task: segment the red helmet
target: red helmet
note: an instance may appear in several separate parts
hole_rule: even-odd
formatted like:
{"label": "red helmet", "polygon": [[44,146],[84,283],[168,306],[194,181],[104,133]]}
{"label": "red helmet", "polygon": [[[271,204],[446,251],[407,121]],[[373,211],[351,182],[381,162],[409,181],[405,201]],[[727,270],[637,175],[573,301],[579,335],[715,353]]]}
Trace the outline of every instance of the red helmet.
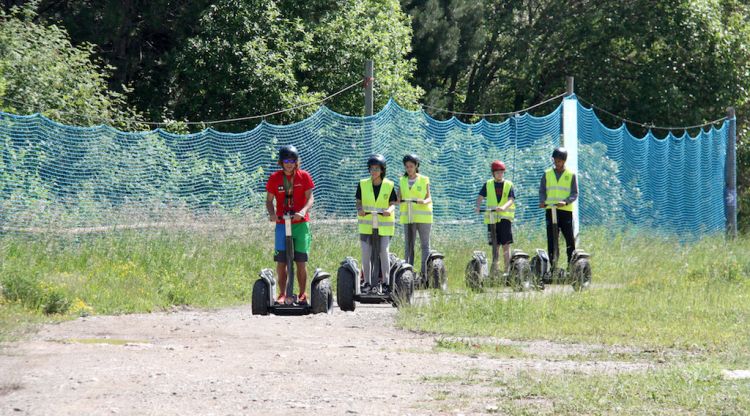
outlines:
{"label": "red helmet", "polygon": [[501,171],[505,171],[506,169],[506,167],[504,163],[498,160],[496,160],[491,163],[491,171],[496,171],[500,170]]}

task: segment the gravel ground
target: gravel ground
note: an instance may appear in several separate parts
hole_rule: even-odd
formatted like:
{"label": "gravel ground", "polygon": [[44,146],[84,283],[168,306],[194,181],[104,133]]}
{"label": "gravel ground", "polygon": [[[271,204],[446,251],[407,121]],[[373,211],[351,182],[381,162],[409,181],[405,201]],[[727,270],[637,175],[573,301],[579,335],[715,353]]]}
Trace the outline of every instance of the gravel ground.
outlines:
{"label": "gravel ground", "polygon": [[481,414],[498,412],[496,400],[503,392],[489,383],[473,383],[471,379],[527,370],[550,372],[599,372],[638,371],[650,367],[649,363],[608,361],[566,360],[566,355],[602,350],[601,346],[555,344],[546,341],[522,342],[498,339],[482,340],[517,346],[524,351],[526,358],[494,358],[480,354],[473,356],[435,350],[437,336],[394,329],[395,308],[384,305],[358,305],[356,312],[341,312],[337,307],[333,314],[296,317],[252,316],[248,306],[216,310],[177,309],[162,313],[86,317],[58,324],[46,325],[22,341],[5,344],[0,350],[0,415],[99,415],[106,414],[149,415],[198,414],[202,415],[287,414],[300,411],[315,414],[345,415],[350,414]]}

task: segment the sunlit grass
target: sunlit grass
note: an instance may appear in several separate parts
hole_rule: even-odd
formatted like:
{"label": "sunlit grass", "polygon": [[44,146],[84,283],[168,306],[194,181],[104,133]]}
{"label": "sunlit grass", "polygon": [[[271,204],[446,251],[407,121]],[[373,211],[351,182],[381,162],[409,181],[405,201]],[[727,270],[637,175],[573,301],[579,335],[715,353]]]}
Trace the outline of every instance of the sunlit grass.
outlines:
{"label": "sunlit grass", "polygon": [[553,414],[558,415],[607,414],[744,414],[750,406],[750,383],[724,379],[718,370],[709,365],[691,364],[670,366],[651,370],[610,374],[585,374],[570,372],[552,375],[528,371],[510,375],[498,373],[488,383],[504,393],[495,397],[506,414]]}
{"label": "sunlit grass", "polygon": [[750,364],[750,326],[746,325],[750,317],[750,241],[745,239],[729,242],[720,237],[708,238],[698,242],[682,243],[673,240],[635,235],[624,237],[599,231],[583,236],[592,255],[595,288],[583,293],[560,292],[536,294],[532,296],[499,296],[494,293],[437,297],[427,304],[404,309],[397,322],[404,328],[459,336],[492,336],[514,339],[546,339],[560,341],[628,345],[654,349],[674,348],[709,354],[719,354],[727,362]]}
{"label": "sunlit grass", "polygon": [[[498,374],[485,380],[480,374],[467,375],[497,390],[498,411],[509,414],[662,414],[685,413],[736,414],[749,407],[748,382],[723,380],[721,369],[747,369],[750,365],[750,243],[747,238],[726,242],[721,236],[687,242],[635,233],[617,233],[604,229],[587,230],[581,237],[581,246],[592,254],[594,288],[583,293],[555,290],[515,297],[506,288],[495,288],[478,295],[465,290],[463,271],[474,249],[490,253],[482,225],[474,224],[463,229],[435,227],[433,246],[445,254],[449,275],[449,292],[444,295],[431,291],[429,302],[400,310],[397,322],[403,328],[439,334],[436,350],[506,359],[541,359],[515,345],[463,341],[461,337],[496,337],[517,340],[545,340],[597,344],[599,353],[563,356],[558,358],[577,362],[602,360],[651,362],[659,365],[650,370],[619,373],[538,373]],[[89,315],[156,311],[178,305],[217,307],[250,303],[252,286],[261,268],[272,267],[272,226],[251,228],[217,232],[135,230],[83,235],[36,235],[8,234],[0,237],[0,285],[0,342],[15,339],[39,322]],[[314,226],[309,275],[319,266],[334,276],[341,260],[348,255],[359,260],[359,240],[354,226]],[[514,247],[530,252],[545,245],[542,230],[516,230]],[[629,353],[619,357],[606,350],[608,345],[630,345]],[[391,245],[391,251],[403,258],[403,242],[399,233]],[[434,399],[450,401],[442,386]]]}

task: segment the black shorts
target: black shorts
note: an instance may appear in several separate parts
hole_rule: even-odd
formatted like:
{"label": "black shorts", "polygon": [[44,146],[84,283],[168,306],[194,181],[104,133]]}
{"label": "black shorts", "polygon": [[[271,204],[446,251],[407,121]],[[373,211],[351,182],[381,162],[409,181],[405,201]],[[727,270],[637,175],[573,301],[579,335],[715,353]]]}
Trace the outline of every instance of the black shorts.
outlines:
{"label": "black shorts", "polygon": [[[512,222],[506,219],[502,219],[499,223],[496,224],[496,235],[497,240],[500,245],[510,244],[513,243],[512,228]],[[491,226],[489,223],[487,226],[487,232],[488,242],[491,246],[492,242],[491,230]]]}
{"label": "black shorts", "polygon": [[[286,263],[286,251],[274,250],[274,261],[281,263]],[[308,255],[309,254],[295,251],[294,254],[294,262],[308,262]]]}

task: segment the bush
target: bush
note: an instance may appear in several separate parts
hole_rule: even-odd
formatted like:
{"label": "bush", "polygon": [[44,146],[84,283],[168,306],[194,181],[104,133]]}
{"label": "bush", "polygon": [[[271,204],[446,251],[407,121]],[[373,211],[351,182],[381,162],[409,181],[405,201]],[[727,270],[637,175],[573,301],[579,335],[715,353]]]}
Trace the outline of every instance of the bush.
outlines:
{"label": "bush", "polygon": [[2,293],[4,298],[11,302],[16,302],[21,304],[28,309],[39,310],[48,315],[55,314],[63,314],[67,312],[71,305],[66,292],[61,288],[38,279],[39,278],[22,275],[10,274],[2,278]]}

